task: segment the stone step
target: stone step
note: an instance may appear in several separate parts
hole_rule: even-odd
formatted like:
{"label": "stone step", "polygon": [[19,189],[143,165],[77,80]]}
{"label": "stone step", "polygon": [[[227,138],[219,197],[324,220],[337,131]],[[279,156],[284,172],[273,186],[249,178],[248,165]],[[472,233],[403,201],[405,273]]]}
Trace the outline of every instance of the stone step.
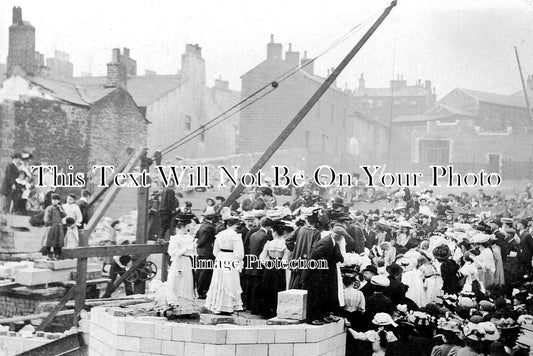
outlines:
{"label": "stone step", "polygon": [[55,270],[71,269],[76,268],[77,264],[77,260],[75,259],[56,260],[52,260],[40,259],[42,260],[38,260],[34,261],[34,266],[35,268],[39,268]]}

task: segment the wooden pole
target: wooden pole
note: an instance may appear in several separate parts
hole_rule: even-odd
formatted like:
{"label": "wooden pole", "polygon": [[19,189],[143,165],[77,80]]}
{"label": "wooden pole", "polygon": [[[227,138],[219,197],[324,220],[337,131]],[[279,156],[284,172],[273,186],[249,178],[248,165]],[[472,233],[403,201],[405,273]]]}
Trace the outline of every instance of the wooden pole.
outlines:
{"label": "wooden pole", "polygon": [[[148,214],[149,194],[149,187],[139,187],[137,194],[137,219],[136,240],[136,244],[142,245],[147,243]],[[147,149],[144,148],[140,160],[140,172],[144,171],[149,172],[150,167],[152,160],[147,157]],[[136,294],[144,294],[146,289],[146,282],[139,280],[135,282],[134,289]],[[146,259],[149,255],[145,255],[139,258]]]}
{"label": "wooden pole", "polygon": [[[348,54],[335,69],[331,75],[325,80],[319,88],[297,114],[262,155],[256,164],[251,168],[250,173],[254,175],[263,167],[284,142],[301,122],[316,103],[333,83],[339,75],[372,35],[389,14],[393,8],[398,3],[394,0],[384,11],[382,14]],[[245,188],[241,182],[233,191],[223,204],[222,207],[231,206],[240,195]]]}
{"label": "wooden pole", "polygon": [[514,48],[518,65],[524,95],[528,112],[529,117],[530,121],[532,121],[533,123],[533,114],[532,114],[526,86],[524,79],[520,61],[517,48],[516,45]]}
{"label": "wooden pole", "polygon": [[60,301],[36,329],[38,331],[44,331],[44,330],[64,307],[67,303],[71,299],[74,297],[76,291],[76,287],[72,286],[65,294]]}

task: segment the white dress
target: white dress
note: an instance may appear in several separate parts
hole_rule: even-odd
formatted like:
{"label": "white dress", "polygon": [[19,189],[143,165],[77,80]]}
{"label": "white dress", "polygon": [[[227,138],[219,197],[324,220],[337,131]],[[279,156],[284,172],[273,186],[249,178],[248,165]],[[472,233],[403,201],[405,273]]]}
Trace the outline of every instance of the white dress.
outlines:
{"label": "white dress", "polygon": [[194,237],[193,235],[183,233],[178,231],[176,235],[171,236],[169,241],[168,252],[170,256],[171,264],[168,274],[168,285],[169,289],[172,293],[168,301],[169,304],[176,304],[185,307],[193,302],[196,298],[196,294],[194,286],[194,282],[192,264],[192,258],[195,254]]}
{"label": "white dress", "polygon": [[474,263],[478,266],[479,272],[479,278],[485,288],[489,287],[493,284],[494,276],[496,269],[494,257],[492,250],[489,248],[483,248],[478,256],[473,256]]}
{"label": "white dress", "polygon": [[423,277],[421,271],[417,269],[413,269],[402,274],[402,278],[401,282],[409,287],[406,293],[406,297],[410,299],[417,304],[418,307],[424,307],[427,303],[426,293],[424,287]]}
{"label": "white dress", "polygon": [[213,251],[215,257],[215,264],[212,278],[209,289],[206,296],[206,302],[205,307],[214,313],[239,311],[243,310],[241,296],[242,291],[240,283],[240,278],[239,274],[242,269],[242,261],[244,257],[244,249],[241,235],[237,233],[231,228],[222,231],[216,235]]}

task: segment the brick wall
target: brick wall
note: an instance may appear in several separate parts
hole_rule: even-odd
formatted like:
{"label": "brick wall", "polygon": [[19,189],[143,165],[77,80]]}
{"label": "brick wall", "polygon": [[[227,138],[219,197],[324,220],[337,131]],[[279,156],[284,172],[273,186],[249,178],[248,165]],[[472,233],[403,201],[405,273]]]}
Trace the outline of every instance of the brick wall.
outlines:
{"label": "brick wall", "polygon": [[95,164],[101,165],[106,164],[117,165],[128,157],[126,150],[128,147],[141,148],[146,146],[146,122],[144,118],[128,92],[119,87],[92,105],[88,116],[90,137],[89,138],[89,153],[88,166],[91,167]]}

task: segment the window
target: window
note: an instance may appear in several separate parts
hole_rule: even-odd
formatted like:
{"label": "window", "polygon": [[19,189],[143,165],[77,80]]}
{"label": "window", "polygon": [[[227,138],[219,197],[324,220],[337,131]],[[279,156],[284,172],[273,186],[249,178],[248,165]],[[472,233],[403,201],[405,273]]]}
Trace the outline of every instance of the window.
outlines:
{"label": "window", "polygon": [[321,137],[321,151],[324,152],[326,151],[326,134],[322,134]]}
{"label": "window", "polygon": [[304,145],[306,146],[304,146],[306,150],[309,150],[310,142],[310,134],[309,130],[306,130],[305,133],[305,137],[304,141],[305,139]]}
{"label": "window", "polygon": [[433,140],[423,139],[419,141],[419,162],[423,163],[436,164],[445,164],[449,163],[450,159],[450,141],[446,140]]}
{"label": "window", "polygon": [[185,117],[185,131],[190,131],[192,126],[192,120],[191,116],[187,115]]}

